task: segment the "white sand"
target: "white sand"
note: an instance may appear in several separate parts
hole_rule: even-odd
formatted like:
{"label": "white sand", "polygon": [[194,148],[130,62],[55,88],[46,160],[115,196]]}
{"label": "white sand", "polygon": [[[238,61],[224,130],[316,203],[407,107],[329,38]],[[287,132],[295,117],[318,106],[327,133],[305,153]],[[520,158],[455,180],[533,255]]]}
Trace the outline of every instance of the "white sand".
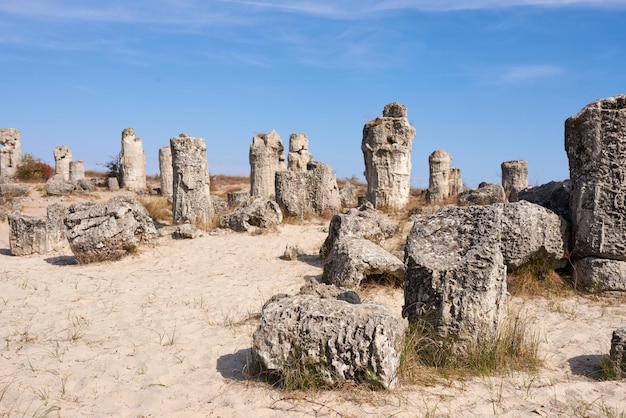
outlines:
{"label": "white sand", "polygon": [[[317,393],[288,393],[244,378],[243,371],[260,307],[273,293],[296,293],[307,276],[319,276],[322,270],[315,256],[325,237],[324,224],[283,225],[276,231],[260,235],[229,233],[184,241],[163,237],[155,248],[143,248],[139,254],[114,263],[76,265],[69,249],[43,256],[10,257],[6,221],[0,227],[0,416],[177,416],[199,417],[304,416],[406,417],[423,416],[613,416],[618,413],[626,414],[626,381],[599,381],[598,371],[601,356],[609,352],[611,331],[626,324],[626,306],[622,300],[589,298],[518,300],[511,302],[532,318],[541,339],[540,354],[545,362],[537,374],[522,373],[488,378],[469,378],[428,386],[403,386],[391,392],[349,391]],[[401,291],[381,290],[367,294],[366,299],[387,305],[399,317],[403,299]],[[280,259],[287,244],[297,245],[310,256],[292,262]],[[24,210],[35,214],[51,201],[38,204],[35,198]]]}

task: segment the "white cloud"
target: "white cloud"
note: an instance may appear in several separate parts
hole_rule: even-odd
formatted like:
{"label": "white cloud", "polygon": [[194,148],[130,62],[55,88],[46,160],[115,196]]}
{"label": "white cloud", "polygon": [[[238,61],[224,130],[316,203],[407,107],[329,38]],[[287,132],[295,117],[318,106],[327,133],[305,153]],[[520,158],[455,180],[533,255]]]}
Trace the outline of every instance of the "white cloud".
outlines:
{"label": "white cloud", "polygon": [[561,74],[564,72],[562,68],[552,65],[527,65],[525,66],[514,66],[506,68],[501,74],[499,78],[500,81],[506,83],[513,83],[536,80],[537,79],[556,76]]}

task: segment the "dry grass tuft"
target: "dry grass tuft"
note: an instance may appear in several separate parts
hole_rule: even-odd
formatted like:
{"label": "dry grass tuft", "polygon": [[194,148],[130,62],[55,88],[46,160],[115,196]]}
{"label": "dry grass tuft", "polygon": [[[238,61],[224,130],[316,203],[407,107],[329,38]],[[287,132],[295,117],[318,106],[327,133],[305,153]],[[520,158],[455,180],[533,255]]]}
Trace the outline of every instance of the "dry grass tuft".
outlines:
{"label": "dry grass tuft", "polygon": [[526,297],[544,297],[548,298],[555,297],[563,297],[571,294],[571,287],[552,267],[551,263],[542,259],[532,260],[517,268],[510,271],[508,275],[507,282],[508,289],[511,294],[515,296]]}
{"label": "dry grass tuft", "polygon": [[143,197],[138,197],[138,201],[145,207],[147,211],[154,221],[159,221],[172,222],[172,205],[166,197],[160,196],[141,196]]}

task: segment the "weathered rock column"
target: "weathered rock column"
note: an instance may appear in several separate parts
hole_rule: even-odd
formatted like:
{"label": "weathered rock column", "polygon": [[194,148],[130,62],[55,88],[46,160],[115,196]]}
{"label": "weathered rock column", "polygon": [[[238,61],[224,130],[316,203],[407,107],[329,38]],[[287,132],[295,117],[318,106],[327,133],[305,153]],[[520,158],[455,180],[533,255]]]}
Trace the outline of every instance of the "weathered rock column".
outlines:
{"label": "weathered rock column", "polygon": [[524,160],[513,160],[511,161],[506,161],[501,164],[502,178],[502,185],[509,199],[509,201],[514,202],[518,201],[518,193],[528,187],[528,162]]}
{"label": "weathered rock column", "polygon": [[84,161],[82,160],[78,160],[74,161],[71,161],[69,167],[69,180],[72,181],[76,181],[81,180],[85,178]]}
{"label": "weathered rock column", "polygon": [[172,206],[173,218],[175,222],[189,222],[200,226],[209,225],[214,215],[214,210],[210,195],[210,181],[206,151],[206,143],[204,139],[192,137],[185,134],[170,139],[172,158],[173,180],[173,202]]}
{"label": "weathered rock column", "polygon": [[166,197],[171,198],[173,194],[173,178],[172,157],[171,146],[166,146],[159,149],[159,166],[160,170],[161,190],[161,194]]}
{"label": "weathered rock column", "polygon": [[[615,260],[611,269],[626,271],[626,242],[626,95],[620,95],[593,102],[565,121],[565,146],[569,160],[571,197],[570,204],[572,220],[573,254],[574,258],[592,257]],[[604,277],[605,273],[597,273],[595,269],[604,269],[603,263],[590,262],[593,260],[580,260],[576,265],[576,273],[584,277]],[[605,290],[603,283],[596,283],[598,290]],[[623,265],[620,269],[617,264]]]}
{"label": "weathered rock column", "polygon": [[254,137],[250,146],[249,159],[251,169],[251,173],[250,177],[251,185],[250,195],[275,199],[275,174],[279,171],[283,171],[287,169],[285,162],[284,147],[281,138],[274,129],[269,134],[259,134]]}
{"label": "weathered rock column", "polygon": [[377,208],[402,209],[408,203],[410,192],[411,155],[412,143],[416,130],[408,123],[406,107],[400,103],[394,102],[385,106],[382,116],[366,123],[363,129],[362,149],[365,163],[365,176],[368,184],[367,199]]}
{"label": "weathered rock column", "polygon": [[450,197],[450,187],[451,155],[442,149],[434,151],[429,157],[429,187],[427,191],[426,198],[428,203],[436,204],[444,201]]}
{"label": "weathered rock column", "polygon": [[134,128],[130,127],[123,130],[122,135],[122,150],[120,154],[120,163],[121,187],[134,191],[145,191],[147,187],[146,182],[146,160],[141,138],[136,136]]}
{"label": "weathered rock column", "polygon": [[460,168],[452,167],[451,166],[450,173],[449,186],[449,190],[450,196],[457,196],[462,193],[463,193],[464,189],[463,184]]}
{"label": "weathered rock column", "polygon": [[288,162],[288,170],[296,172],[307,172],[307,166],[312,160],[312,155],[309,151],[309,141],[307,135],[303,133],[296,133],[290,135]]}
{"label": "weathered rock column", "polygon": [[55,173],[61,175],[64,181],[70,181],[70,164],[72,161],[72,153],[70,149],[65,145],[61,145],[54,148],[53,152],[55,163]]}
{"label": "weathered rock column", "polygon": [[21,256],[33,254],[44,254],[61,248],[67,243],[66,234],[66,229],[64,223],[66,208],[60,204],[54,204],[47,207],[47,216],[40,216],[36,217],[23,215],[18,212],[11,212],[8,217],[9,229],[9,239],[11,254],[15,256]]}
{"label": "weathered rock column", "polygon": [[17,171],[17,167],[21,161],[21,151],[20,132],[18,129],[10,128],[0,128],[0,143],[3,147],[0,150],[0,177],[14,177]]}

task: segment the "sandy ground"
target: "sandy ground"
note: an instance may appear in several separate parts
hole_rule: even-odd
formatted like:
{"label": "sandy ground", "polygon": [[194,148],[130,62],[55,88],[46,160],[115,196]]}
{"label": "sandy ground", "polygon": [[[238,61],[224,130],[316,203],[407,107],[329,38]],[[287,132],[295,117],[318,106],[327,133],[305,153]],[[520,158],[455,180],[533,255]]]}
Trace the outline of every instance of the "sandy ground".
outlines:
{"label": "sandy ground", "polygon": [[[389,392],[349,390],[314,393],[288,393],[245,378],[243,372],[260,308],[267,299],[278,292],[296,293],[307,277],[319,277],[322,271],[316,254],[326,235],[327,221],[281,226],[277,230],[260,235],[229,233],[183,241],[161,236],[158,245],[115,263],[78,265],[69,249],[41,256],[14,257],[9,254],[7,222],[0,222],[0,416],[193,417],[352,416],[356,417],[483,416],[529,417],[620,416],[626,415],[626,381],[603,381],[599,380],[600,358],[609,352],[611,331],[626,324],[626,306],[623,299],[576,297],[565,299],[514,300],[510,302],[528,316],[538,334],[543,365],[537,373],[518,373],[495,377],[472,377],[426,386],[404,386]],[[383,304],[400,317],[402,291],[381,289],[366,293],[364,300]],[[36,196],[23,204],[26,213],[39,213],[53,200]],[[286,244],[297,245],[306,254],[295,261],[281,260]],[[84,198],[64,198],[65,205]],[[111,197],[105,192],[94,196],[100,199]]]}

